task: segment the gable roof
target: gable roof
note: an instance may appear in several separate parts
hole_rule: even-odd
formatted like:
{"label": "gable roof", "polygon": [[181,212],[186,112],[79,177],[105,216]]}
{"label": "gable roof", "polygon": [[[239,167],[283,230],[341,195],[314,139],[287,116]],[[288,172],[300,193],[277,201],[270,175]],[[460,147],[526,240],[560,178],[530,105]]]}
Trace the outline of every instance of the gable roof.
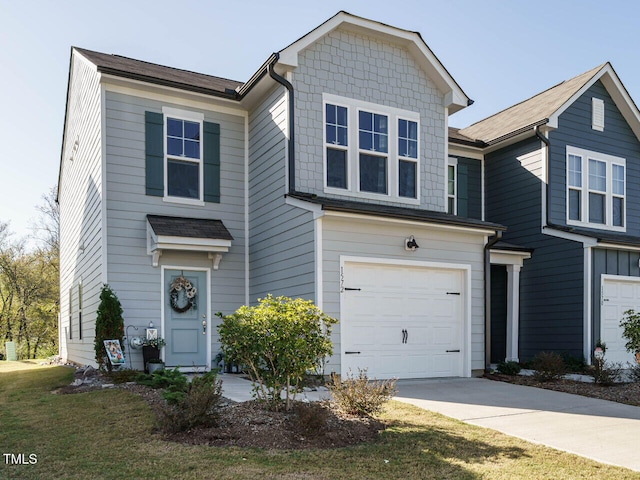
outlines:
{"label": "gable roof", "polygon": [[75,47],[71,49],[76,51],[97,66],[99,72],[176,88],[212,95],[235,99],[237,96],[236,89],[244,83],[223,78],[190,71],[160,65],[148,62],[137,60],[122,56],[102,53]]}
{"label": "gable roof", "polygon": [[610,63],[607,62],[568,80],[562,82],[532,97],[460,130],[460,134],[492,145],[530,130],[533,135],[533,127],[546,124],[552,128],[557,128],[559,116],[580,96],[597,81],[601,80],[608,92],[636,135],[640,140],[640,112],[623,85]]}
{"label": "gable roof", "polygon": [[415,32],[402,29],[354,15],[345,11],[341,11],[279,52],[279,63],[294,69],[298,64],[298,53],[337,28],[381,38],[403,46],[408,50],[440,91],[445,94],[445,103],[451,114],[473,103],[427,45],[419,32]]}

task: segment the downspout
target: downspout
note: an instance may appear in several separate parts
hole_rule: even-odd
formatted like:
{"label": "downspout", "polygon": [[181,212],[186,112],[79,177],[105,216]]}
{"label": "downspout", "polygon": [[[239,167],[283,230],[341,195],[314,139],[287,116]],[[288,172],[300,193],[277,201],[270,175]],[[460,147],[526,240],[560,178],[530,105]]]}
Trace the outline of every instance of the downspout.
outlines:
{"label": "downspout", "polygon": [[550,226],[551,224],[549,219],[550,215],[550,181],[549,183],[550,175],[550,162],[549,158],[550,148],[550,142],[548,138],[540,132],[539,127],[541,126],[537,125],[534,128],[534,132],[537,137],[546,145],[545,164],[546,176],[545,197],[546,201],[545,212],[545,226]]}
{"label": "downspout", "polygon": [[496,231],[496,235],[489,240],[485,246],[484,271],[485,309],[485,372],[488,372],[491,362],[491,273],[490,250],[494,245],[502,239],[503,231]]}
{"label": "downspout", "polygon": [[289,175],[288,188],[290,194],[296,191],[295,184],[295,142],[294,117],[295,113],[294,104],[294,87],[289,81],[275,72],[274,67],[279,59],[279,53],[275,52],[273,56],[273,60],[267,65],[269,76],[286,88],[288,92],[288,104],[289,108],[288,117],[288,128],[289,132],[288,147],[288,169]]}

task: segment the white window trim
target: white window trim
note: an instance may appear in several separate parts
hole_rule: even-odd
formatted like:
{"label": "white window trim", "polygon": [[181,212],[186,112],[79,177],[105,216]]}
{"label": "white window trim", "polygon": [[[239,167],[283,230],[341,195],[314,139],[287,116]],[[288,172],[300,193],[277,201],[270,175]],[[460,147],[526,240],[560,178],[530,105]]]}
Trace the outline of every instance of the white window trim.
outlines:
{"label": "white window trim", "polygon": [[[446,206],[447,212],[457,216],[457,210],[458,188],[457,182],[458,164],[458,158],[449,157],[447,165],[446,186],[445,192],[446,194]],[[450,167],[454,167],[454,194],[452,195],[448,193],[449,180],[449,176],[448,172]],[[448,212],[449,198],[453,198],[454,202],[454,212]]]}
{"label": "white window trim", "polygon": [[[380,105],[330,94],[323,92],[322,119],[323,157],[323,182],[324,192],[329,194],[375,200],[384,200],[413,205],[419,205],[421,194],[421,160],[420,149],[421,138],[420,117],[419,113]],[[377,193],[360,191],[359,146],[359,135],[358,120],[360,111],[388,116],[388,150],[385,155],[387,159],[387,193]],[[326,142],[326,104],[336,105],[347,108],[348,119],[347,124],[348,134],[347,161],[347,189],[331,187],[327,186],[327,148],[332,146]],[[418,146],[417,159],[398,156],[398,123],[399,119],[416,122],[418,126]],[[407,160],[416,162],[416,198],[403,197],[399,195],[399,160]]]}
{"label": "white window trim", "polygon": [[[627,179],[626,160],[623,158],[587,150],[567,145],[566,149],[565,168],[566,175],[565,190],[566,202],[565,200],[566,219],[567,225],[604,230],[622,232],[626,232],[628,203],[627,192]],[[606,223],[602,224],[589,222],[589,194],[591,191],[589,188],[589,159],[600,161],[606,164],[605,218]],[[582,187],[569,186],[569,155],[576,155],[582,158],[581,168],[582,172]],[[582,220],[573,220],[569,219],[569,190],[579,190],[581,193],[581,216]],[[623,166],[625,178],[624,195],[613,195],[613,165]],[[623,226],[613,226],[613,196],[624,199],[623,219],[622,217]],[[602,194],[603,192],[593,192]]]}
{"label": "white window trim", "polygon": [[[163,107],[162,110],[164,117],[163,131],[164,171],[164,194],[163,201],[167,202],[197,206],[204,206],[204,150],[204,140],[203,136],[204,132],[204,114],[197,112],[177,109],[170,107]],[[189,158],[185,159],[180,157],[169,156],[167,146],[167,117],[199,123],[200,127],[200,139],[199,146],[200,150],[199,159],[195,159]],[[199,170],[199,199],[194,199],[171,196],[168,195],[168,162],[169,158],[197,163]]]}

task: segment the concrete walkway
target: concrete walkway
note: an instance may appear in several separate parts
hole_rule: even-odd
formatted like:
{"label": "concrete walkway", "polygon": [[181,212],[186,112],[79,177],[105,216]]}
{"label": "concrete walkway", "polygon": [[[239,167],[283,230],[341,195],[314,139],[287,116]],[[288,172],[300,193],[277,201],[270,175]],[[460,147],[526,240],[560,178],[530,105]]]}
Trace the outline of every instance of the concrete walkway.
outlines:
{"label": "concrete walkway", "polygon": [[[638,452],[638,441],[640,437],[640,408],[602,400],[476,378],[452,379],[403,380],[397,381],[398,393],[395,399],[475,425],[493,429],[535,443],[541,444],[589,458],[599,462],[625,467],[640,472],[640,456]],[[252,399],[251,382],[234,374],[222,374],[224,397],[240,402]],[[306,398],[311,401],[329,397],[327,390],[297,395],[299,400]]]}

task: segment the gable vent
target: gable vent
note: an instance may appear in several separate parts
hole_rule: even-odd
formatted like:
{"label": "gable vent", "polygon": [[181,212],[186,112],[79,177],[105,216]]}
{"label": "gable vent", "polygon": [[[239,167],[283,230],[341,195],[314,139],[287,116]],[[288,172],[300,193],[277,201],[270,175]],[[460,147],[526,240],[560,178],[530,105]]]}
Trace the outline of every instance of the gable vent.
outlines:
{"label": "gable vent", "polygon": [[592,129],[599,131],[604,131],[604,100],[597,98],[592,98]]}

